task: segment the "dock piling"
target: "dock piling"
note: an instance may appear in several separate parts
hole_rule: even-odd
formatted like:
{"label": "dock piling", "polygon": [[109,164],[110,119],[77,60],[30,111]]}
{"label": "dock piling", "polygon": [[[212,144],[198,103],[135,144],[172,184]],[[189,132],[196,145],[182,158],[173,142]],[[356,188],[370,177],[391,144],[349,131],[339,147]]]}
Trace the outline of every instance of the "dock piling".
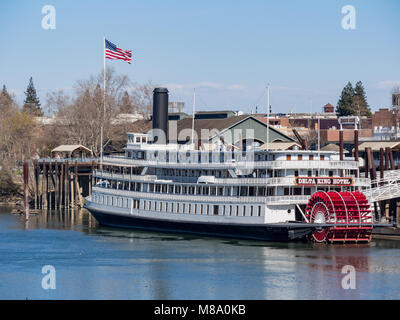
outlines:
{"label": "dock piling", "polygon": [[24,185],[24,210],[25,220],[28,220],[29,218],[29,166],[28,162],[25,162],[23,166]]}

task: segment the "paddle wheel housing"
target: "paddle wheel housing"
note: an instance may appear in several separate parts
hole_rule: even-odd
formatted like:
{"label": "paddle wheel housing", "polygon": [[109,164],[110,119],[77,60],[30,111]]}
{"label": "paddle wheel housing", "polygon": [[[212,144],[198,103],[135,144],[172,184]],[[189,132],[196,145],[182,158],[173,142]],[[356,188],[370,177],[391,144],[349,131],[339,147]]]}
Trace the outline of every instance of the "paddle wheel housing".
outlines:
{"label": "paddle wheel housing", "polygon": [[340,242],[344,243],[351,242],[359,243],[362,242],[370,242],[373,225],[373,216],[367,198],[360,192],[339,192],[334,191],[330,192],[318,192],[312,195],[306,208],[305,215],[309,223],[324,224],[311,235],[312,240],[316,242],[325,242],[329,243]]}

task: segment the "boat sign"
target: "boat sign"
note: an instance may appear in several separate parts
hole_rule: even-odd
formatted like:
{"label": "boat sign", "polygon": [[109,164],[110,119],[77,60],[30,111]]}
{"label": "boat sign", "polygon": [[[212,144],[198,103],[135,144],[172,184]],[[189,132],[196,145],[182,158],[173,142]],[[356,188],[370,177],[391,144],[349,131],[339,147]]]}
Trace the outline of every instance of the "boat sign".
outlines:
{"label": "boat sign", "polygon": [[295,185],[300,186],[317,186],[315,185],[322,186],[352,186],[354,182],[352,178],[334,177],[296,177],[295,180]]}

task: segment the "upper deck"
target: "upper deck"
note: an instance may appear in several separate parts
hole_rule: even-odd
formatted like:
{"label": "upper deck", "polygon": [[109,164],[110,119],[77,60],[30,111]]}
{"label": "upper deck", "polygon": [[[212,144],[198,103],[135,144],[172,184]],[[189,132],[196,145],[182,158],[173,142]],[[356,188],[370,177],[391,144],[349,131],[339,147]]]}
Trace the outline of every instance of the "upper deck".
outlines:
{"label": "upper deck", "polygon": [[170,148],[165,150],[161,149],[159,145],[157,149],[144,149],[143,146],[139,149],[126,149],[125,155],[121,155],[105,156],[103,160],[104,164],[132,167],[141,166],[162,168],[209,169],[298,169],[329,169],[358,170],[362,163],[354,161],[354,158],[346,158],[342,161],[339,160],[339,153],[326,151],[325,152],[297,150],[275,151],[263,151],[255,149],[244,152],[218,151],[180,150]]}

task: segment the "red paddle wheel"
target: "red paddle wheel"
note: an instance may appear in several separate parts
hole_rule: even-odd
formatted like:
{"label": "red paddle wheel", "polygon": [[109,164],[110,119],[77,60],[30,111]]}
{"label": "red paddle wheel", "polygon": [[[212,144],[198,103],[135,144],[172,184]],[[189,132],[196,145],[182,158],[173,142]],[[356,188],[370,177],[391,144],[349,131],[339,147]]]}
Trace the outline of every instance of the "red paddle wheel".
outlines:
{"label": "red paddle wheel", "polygon": [[370,209],[370,206],[364,194],[357,192],[334,192],[317,192],[311,197],[306,208],[306,216],[309,223],[324,224],[312,234],[312,240],[318,242],[325,242],[329,243],[340,242],[344,243],[351,242],[370,242],[373,225],[373,215]]}

